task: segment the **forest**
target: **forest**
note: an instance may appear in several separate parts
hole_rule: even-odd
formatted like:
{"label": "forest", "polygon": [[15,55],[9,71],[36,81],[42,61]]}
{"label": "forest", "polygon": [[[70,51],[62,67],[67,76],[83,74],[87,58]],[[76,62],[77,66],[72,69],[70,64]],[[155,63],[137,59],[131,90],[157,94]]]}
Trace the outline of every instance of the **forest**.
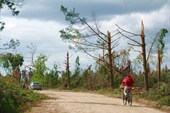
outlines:
{"label": "forest", "polygon": [[[0,98],[3,98],[3,101],[0,101],[0,113],[2,108],[12,108],[8,112],[12,111],[18,113],[15,109],[26,101],[27,102],[31,101],[36,101],[36,99],[47,98],[47,97],[41,95],[41,96],[31,91],[28,95],[27,92],[30,82],[35,81],[42,83],[44,89],[80,90],[93,91],[107,91],[111,93],[118,91],[119,96],[122,91],[119,87],[124,77],[126,72],[124,68],[128,66],[134,82],[134,94],[137,97],[155,101],[162,105],[170,106],[170,69],[164,60],[166,57],[166,46],[164,39],[167,35],[169,31],[165,28],[161,28],[152,38],[152,42],[148,43],[146,39],[149,36],[145,36],[145,24],[141,19],[141,29],[140,33],[134,33],[125,29],[118,25],[115,25],[115,32],[110,31],[104,32],[99,27],[96,17],[92,17],[94,22],[89,22],[86,18],[80,16],[82,15],[75,11],[79,9],[69,9],[61,4],[60,11],[66,18],[62,18],[68,23],[67,27],[58,31],[63,42],[67,42],[73,44],[69,48],[65,55],[65,60],[63,64],[65,66],[65,70],[60,70],[59,66],[56,62],[52,68],[47,66],[48,56],[42,53],[35,57],[37,47],[33,44],[27,47],[30,49],[31,59],[30,65],[24,65],[24,57],[22,53],[8,52],[9,51],[15,51],[20,45],[20,41],[12,39],[8,42],[3,44],[3,48],[0,48],[4,52],[0,56],[0,64],[3,71],[6,71],[7,75],[0,75]],[[69,51],[80,51],[93,58],[95,62],[94,64],[89,64],[84,70],[81,66],[80,57],[76,55],[75,66],[70,65],[70,56]],[[16,3],[8,0],[0,0],[0,9],[5,5],[12,11],[12,15],[16,17],[19,13]],[[120,50],[118,46],[122,44],[120,40],[126,40],[127,47]],[[0,33],[5,27],[5,23],[0,20]],[[137,58],[131,59],[132,54],[137,54]],[[22,98],[24,96],[23,100],[17,102],[17,98]],[[74,70],[70,71],[70,66],[75,68]]]}

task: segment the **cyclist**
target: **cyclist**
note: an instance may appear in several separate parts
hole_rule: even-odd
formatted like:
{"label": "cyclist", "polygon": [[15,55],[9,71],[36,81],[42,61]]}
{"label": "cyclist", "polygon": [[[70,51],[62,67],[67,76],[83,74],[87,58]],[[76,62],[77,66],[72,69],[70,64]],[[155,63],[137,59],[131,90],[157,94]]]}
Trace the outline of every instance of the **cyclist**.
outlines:
{"label": "cyclist", "polygon": [[131,92],[134,81],[133,80],[130,73],[130,59],[128,62],[128,66],[127,67],[123,69],[125,78],[123,80],[121,84],[121,88],[123,84],[124,88],[124,94],[126,98],[127,96],[127,91],[129,90],[131,96]]}

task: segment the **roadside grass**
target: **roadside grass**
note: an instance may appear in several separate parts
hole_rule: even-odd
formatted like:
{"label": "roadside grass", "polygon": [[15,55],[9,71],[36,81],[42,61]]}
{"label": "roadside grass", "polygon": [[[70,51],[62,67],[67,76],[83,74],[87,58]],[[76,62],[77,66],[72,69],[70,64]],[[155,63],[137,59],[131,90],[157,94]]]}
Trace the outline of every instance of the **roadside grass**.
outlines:
{"label": "roadside grass", "polygon": [[150,88],[148,92],[146,93],[141,94],[140,97],[144,99],[156,102],[158,106],[170,106],[170,83],[165,83],[161,82],[156,84],[151,88]]}
{"label": "roadside grass", "polygon": [[48,98],[46,96],[32,91],[30,90],[26,90],[22,89],[20,85],[13,81],[12,77],[0,77],[0,108],[0,113],[22,113],[26,110],[32,107],[36,102],[40,100]]}
{"label": "roadside grass", "polygon": [[123,90],[119,88],[115,89],[109,88],[105,88],[107,89],[100,89],[93,92],[95,92],[101,94],[103,94],[109,96],[120,98],[122,97],[122,94]]}

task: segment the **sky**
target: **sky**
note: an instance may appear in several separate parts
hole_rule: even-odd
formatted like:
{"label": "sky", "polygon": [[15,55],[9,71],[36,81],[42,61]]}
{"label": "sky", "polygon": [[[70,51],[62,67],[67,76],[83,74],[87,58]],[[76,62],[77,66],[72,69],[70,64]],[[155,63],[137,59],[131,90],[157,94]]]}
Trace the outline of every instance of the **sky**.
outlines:
{"label": "sky", "polygon": [[[75,60],[78,55],[80,58],[80,64],[83,69],[95,62],[91,57],[81,51],[76,53],[72,50],[68,49],[69,43],[64,43],[60,37],[59,29],[60,30],[70,25],[66,22],[63,14],[60,10],[60,6],[63,5],[70,9],[75,8],[78,13],[83,17],[87,18],[89,23],[91,20],[92,14],[94,14],[99,22],[102,31],[106,33],[108,31],[112,32],[116,29],[116,24],[127,30],[131,31],[135,33],[140,33],[141,24],[141,20],[143,20],[145,27],[146,44],[149,44],[151,41],[151,37],[154,37],[157,32],[162,28],[166,28],[170,31],[170,0],[115,0],[27,0],[22,7],[19,7],[20,12],[18,16],[12,16],[11,11],[7,7],[1,8],[0,16],[1,20],[5,22],[5,28],[0,34],[0,47],[2,47],[2,44],[9,41],[11,38],[20,40],[20,45],[18,49],[17,48],[17,53],[20,53],[24,55],[25,60],[24,64],[25,66],[30,64],[31,59],[29,58],[31,54],[27,46],[32,44],[37,47],[35,55],[35,59],[39,54],[43,54],[48,57],[47,66],[52,67],[54,63],[58,64],[61,70],[66,68],[65,67],[66,54],[69,50],[70,56],[70,68],[73,70],[75,66]],[[165,38],[166,48],[164,61],[170,68],[170,34],[169,32]],[[124,46],[124,42],[120,43],[120,47]],[[136,53],[132,53],[131,57],[135,57]]]}

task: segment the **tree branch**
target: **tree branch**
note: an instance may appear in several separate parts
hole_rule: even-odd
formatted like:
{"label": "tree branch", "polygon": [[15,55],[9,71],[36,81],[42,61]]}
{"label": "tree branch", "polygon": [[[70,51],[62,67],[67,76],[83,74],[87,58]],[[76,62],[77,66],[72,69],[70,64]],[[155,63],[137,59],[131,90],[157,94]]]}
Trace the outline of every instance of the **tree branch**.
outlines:
{"label": "tree branch", "polygon": [[116,24],[117,27],[123,31],[127,33],[131,34],[135,36],[140,36],[140,34],[136,34],[123,29],[123,28],[120,27]]}
{"label": "tree branch", "polygon": [[146,62],[148,62],[151,51],[154,44],[157,38],[160,33],[161,32],[158,32],[155,37],[151,45],[147,58]]}
{"label": "tree branch", "polygon": [[106,40],[97,33],[88,23],[77,15],[75,16],[82,22],[88,26],[99,38],[106,42],[108,41]]}
{"label": "tree branch", "polygon": [[118,30],[119,33],[126,38],[140,45],[142,45],[140,43],[135,40],[130,38],[122,33]]}
{"label": "tree branch", "polygon": [[136,52],[142,53],[142,51],[136,50],[132,50]]}
{"label": "tree branch", "polygon": [[134,46],[140,46],[141,48],[141,44],[139,45],[128,43],[129,45]]}

